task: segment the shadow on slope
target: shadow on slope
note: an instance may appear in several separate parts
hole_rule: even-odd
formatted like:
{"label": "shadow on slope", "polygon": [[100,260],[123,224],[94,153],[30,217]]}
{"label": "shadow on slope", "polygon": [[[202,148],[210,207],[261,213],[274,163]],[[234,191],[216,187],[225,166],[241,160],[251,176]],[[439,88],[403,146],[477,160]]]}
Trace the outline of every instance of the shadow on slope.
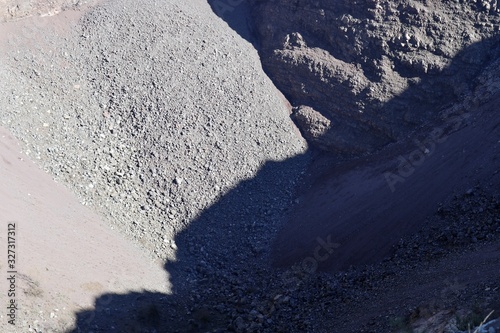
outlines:
{"label": "shadow on slope", "polygon": [[[293,208],[288,222],[280,233],[274,245],[274,263],[278,266],[287,266],[300,261],[314,253],[318,235],[330,235],[332,241],[342,245],[321,266],[327,270],[343,270],[351,266],[377,263],[389,254],[393,246],[403,237],[418,230],[426,219],[437,211],[439,203],[443,203],[455,194],[462,194],[479,183],[489,184],[490,190],[495,191],[500,187],[500,175],[496,172],[500,167],[499,151],[500,123],[498,88],[481,86],[477,75],[491,72],[500,73],[500,39],[496,37],[472,45],[457,54],[448,68],[441,73],[424,77],[418,85],[413,86],[383,106],[395,113],[386,125],[395,132],[401,130],[401,119],[419,119],[421,113],[428,114],[425,119],[433,119],[431,123],[407,122],[402,128],[406,128],[408,132],[399,134],[403,139],[377,152],[324,168],[321,176],[315,174],[307,182],[312,185],[300,198],[300,203]],[[459,105],[474,94],[473,103]],[[337,136],[336,129],[331,129],[325,136]],[[423,90],[433,92],[426,95],[422,94]],[[360,126],[359,132],[367,130]]]}
{"label": "shadow on slope", "polygon": [[[280,266],[287,266],[314,255],[320,237],[341,244],[322,265],[323,269],[334,270],[380,261],[401,237],[417,229],[425,217],[434,213],[439,202],[451,196],[455,191],[461,193],[477,182],[487,181],[493,189],[500,184],[500,173],[493,174],[500,167],[498,155],[499,119],[496,104],[500,100],[498,96],[492,102],[464,112],[435,126],[442,131],[435,137],[425,134],[412,133],[407,141],[370,156],[352,160],[329,168],[321,177],[316,177],[310,190],[305,191],[276,240],[274,250],[274,262]],[[149,292],[132,292],[124,295],[106,294],[97,299],[93,310],[82,311],[77,314],[76,327],[70,332],[204,332],[217,329],[222,333],[238,326],[236,318],[252,305],[257,291],[265,289],[273,277],[270,273],[268,251],[292,200],[294,184],[310,157],[306,155],[294,157],[282,162],[267,162],[254,178],[243,181],[207,209],[184,230],[176,236],[177,261],[166,263],[165,268],[170,275],[174,293],[169,295]],[[414,87],[389,103],[399,103],[412,96]],[[458,58],[474,53],[474,47],[459,54]],[[412,139],[418,139],[423,144],[414,143]],[[465,126],[458,133],[451,132]]]}
{"label": "shadow on slope", "polygon": [[282,223],[282,217],[292,198],[294,185],[309,161],[309,153],[280,162],[267,161],[254,178],[243,181],[207,209],[184,230],[177,235],[175,241],[178,248],[175,262],[167,262],[164,268],[168,271],[173,290],[171,295],[147,292],[133,292],[124,295],[106,294],[97,299],[93,310],[83,311],[77,314],[76,328],[70,332],[191,332],[206,331],[213,328],[220,328],[226,331],[228,324],[232,322],[230,312],[235,309],[227,309],[228,300],[250,294],[248,287],[258,288],[267,282],[258,277],[269,267],[268,250],[273,237]]}
{"label": "shadow on slope", "polygon": [[208,0],[208,2],[215,14],[225,21],[229,26],[232,29],[236,32],[243,38],[255,46],[257,42],[253,20],[251,14],[251,7],[248,0]]}

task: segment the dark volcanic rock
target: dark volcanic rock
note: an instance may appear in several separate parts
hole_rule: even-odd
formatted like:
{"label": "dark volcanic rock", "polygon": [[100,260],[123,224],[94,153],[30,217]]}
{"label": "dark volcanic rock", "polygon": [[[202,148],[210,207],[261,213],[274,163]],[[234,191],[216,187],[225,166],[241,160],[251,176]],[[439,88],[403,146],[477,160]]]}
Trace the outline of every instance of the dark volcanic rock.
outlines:
{"label": "dark volcanic rock", "polygon": [[494,37],[499,20],[496,2],[434,1],[388,1],[384,0],[324,1],[252,0],[253,10],[264,68],[280,89],[295,107],[306,106],[313,108],[330,122],[329,130],[323,133],[324,138],[319,138],[316,125],[296,117],[298,124],[305,136],[322,149],[353,153],[372,151],[392,141],[396,141],[425,125],[439,120],[441,111],[470,93],[476,85],[475,78],[498,54],[498,38]]}

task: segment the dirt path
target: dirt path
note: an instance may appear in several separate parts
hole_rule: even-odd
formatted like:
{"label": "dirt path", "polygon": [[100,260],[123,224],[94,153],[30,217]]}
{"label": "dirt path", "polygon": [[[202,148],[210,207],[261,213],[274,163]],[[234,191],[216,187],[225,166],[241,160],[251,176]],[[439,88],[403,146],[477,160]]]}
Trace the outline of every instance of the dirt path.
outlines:
{"label": "dirt path", "polygon": [[[15,224],[16,232],[16,293],[15,300],[18,308],[15,326],[8,325],[5,313],[0,314],[0,331],[5,332],[28,332],[29,327],[40,329],[44,332],[60,332],[74,324],[74,316],[76,312],[94,306],[94,299],[105,292],[122,293],[146,289],[154,291],[169,292],[168,279],[160,264],[154,263],[139,249],[103,223],[100,218],[79,203],[75,196],[32,163],[25,155],[20,153],[20,147],[12,136],[4,129],[0,127],[0,179],[2,186],[0,190],[0,218],[2,222],[2,231],[0,235],[0,242],[5,252],[6,246],[7,224]],[[7,275],[6,261],[2,261],[1,272],[2,305],[6,303]]]}

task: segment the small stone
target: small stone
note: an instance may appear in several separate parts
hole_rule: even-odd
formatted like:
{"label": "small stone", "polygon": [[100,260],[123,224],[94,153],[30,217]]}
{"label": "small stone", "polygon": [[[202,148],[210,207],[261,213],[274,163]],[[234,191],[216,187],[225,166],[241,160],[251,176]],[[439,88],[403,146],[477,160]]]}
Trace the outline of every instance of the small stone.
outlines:
{"label": "small stone", "polygon": [[240,330],[240,331],[244,329],[245,327],[244,321],[242,317],[237,317],[234,323],[234,326],[238,329],[236,330]]}
{"label": "small stone", "polygon": [[184,180],[183,179],[183,178],[178,177],[174,179],[174,183],[177,185],[181,185]]}

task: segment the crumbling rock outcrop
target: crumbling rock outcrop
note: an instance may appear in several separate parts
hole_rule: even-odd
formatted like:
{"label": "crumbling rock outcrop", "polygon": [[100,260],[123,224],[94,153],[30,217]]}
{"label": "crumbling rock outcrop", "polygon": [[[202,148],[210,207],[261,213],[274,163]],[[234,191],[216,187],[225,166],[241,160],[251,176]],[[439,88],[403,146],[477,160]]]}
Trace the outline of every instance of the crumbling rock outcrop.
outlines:
{"label": "crumbling rock outcrop", "polygon": [[[477,85],[475,78],[499,53],[498,38],[499,11],[496,1],[420,1],[414,0],[393,2],[388,0],[324,1],[252,0],[253,14],[264,69],[296,109],[297,123],[306,138],[323,149],[348,153],[360,153],[373,151],[391,142],[396,141],[427,124],[439,121],[441,112],[452,104],[462,100],[472,92]],[[329,130],[319,136],[313,123],[301,120],[302,106],[307,106],[329,121]]]}

